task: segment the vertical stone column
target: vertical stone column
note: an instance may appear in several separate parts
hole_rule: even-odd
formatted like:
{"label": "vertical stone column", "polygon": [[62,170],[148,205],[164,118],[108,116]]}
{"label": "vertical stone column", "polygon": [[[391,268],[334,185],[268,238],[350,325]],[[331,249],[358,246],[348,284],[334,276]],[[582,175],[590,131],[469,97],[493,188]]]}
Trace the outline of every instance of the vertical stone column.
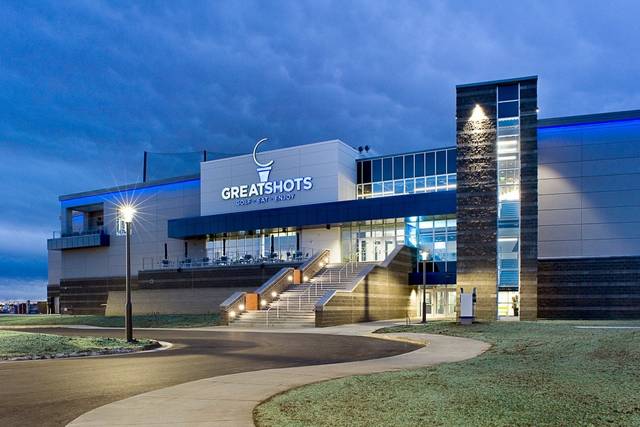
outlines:
{"label": "vertical stone column", "polygon": [[457,179],[457,279],[458,296],[462,288],[466,292],[471,292],[475,287],[477,294],[476,316],[478,320],[495,320],[497,311],[497,274],[496,270],[497,254],[497,221],[496,134],[496,85],[488,85],[457,86],[456,107]]}
{"label": "vertical stone column", "polygon": [[477,294],[476,316],[478,320],[490,321],[497,319],[497,227],[498,215],[497,138],[497,88],[501,85],[520,84],[520,124],[521,196],[520,299],[520,317],[523,321],[537,318],[537,76],[517,79],[464,85],[456,87],[457,196],[457,289],[471,292],[475,287]]}

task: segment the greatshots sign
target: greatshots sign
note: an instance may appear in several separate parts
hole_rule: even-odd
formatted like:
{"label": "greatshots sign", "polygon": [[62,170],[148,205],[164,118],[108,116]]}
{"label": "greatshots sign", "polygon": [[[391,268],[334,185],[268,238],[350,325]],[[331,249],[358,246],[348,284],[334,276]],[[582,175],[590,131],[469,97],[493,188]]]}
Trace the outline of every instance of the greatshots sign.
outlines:
{"label": "greatshots sign", "polygon": [[306,191],[313,189],[313,178],[309,176],[299,177],[294,177],[283,179],[270,181],[269,177],[274,163],[274,159],[262,164],[257,158],[257,150],[260,144],[266,141],[268,138],[263,138],[256,143],[253,150],[253,160],[257,167],[257,171],[259,182],[251,183],[235,186],[226,187],[222,189],[221,194],[222,199],[227,200],[233,200],[239,206],[291,200],[295,198],[297,192]]}

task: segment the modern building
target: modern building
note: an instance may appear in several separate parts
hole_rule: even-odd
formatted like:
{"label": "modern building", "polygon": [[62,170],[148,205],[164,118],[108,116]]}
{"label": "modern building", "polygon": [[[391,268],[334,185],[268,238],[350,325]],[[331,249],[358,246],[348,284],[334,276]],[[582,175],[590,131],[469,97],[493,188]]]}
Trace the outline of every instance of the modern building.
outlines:
{"label": "modern building", "polygon": [[269,150],[267,140],[259,140],[251,154],[211,159],[206,152],[167,158],[145,152],[143,183],[61,196],[61,233],[49,240],[49,298],[64,313],[118,313],[122,311],[125,263],[123,225],[117,211],[122,204],[135,204],[138,211],[133,233],[134,309],[138,312],[207,312],[222,309],[233,318],[246,311],[267,312],[270,307],[289,312],[293,303],[319,326],[360,320],[420,316],[424,299],[427,317],[455,317],[461,292],[474,292],[478,320],[558,318],[640,318],[640,110],[558,118],[538,119],[537,76],[461,85],[456,88],[456,140],[437,148],[379,156],[336,140]]}

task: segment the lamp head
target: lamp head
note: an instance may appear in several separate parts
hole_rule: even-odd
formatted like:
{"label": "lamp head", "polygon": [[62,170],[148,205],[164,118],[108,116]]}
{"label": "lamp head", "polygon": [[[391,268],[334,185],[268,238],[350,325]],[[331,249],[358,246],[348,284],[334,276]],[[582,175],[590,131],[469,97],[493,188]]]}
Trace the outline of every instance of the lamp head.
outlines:
{"label": "lamp head", "polygon": [[470,119],[472,121],[480,121],[488,119],[482,107],[478,104],[477,103],[472,111],[472,113]]}
{"label": "lamp head", "polygon": [[129,204],[125,204],[125,205],[120,206],[119,211],[123,221],[127,223],[132,223],[136,213],[137,212],[134,206]]}

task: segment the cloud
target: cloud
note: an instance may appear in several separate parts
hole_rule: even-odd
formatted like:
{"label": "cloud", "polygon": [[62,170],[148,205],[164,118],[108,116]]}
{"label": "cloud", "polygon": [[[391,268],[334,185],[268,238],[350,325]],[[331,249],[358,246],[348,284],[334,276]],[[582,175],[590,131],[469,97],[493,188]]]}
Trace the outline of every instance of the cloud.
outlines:
{"label": "cloud", "polygon": [[11,253],[12,255],[41,254],[46,250],[46,239],[51,237],[51,233],[42,229],[27,228],[26,226],[18,224],[12,224],[0,222],[0,254],[5,253]]}
{"label": "cloud", "polygon": [[629,1],[598,2],[592,1],[555,2],[523,1],[416,2],[410,1],[244,2],[81,2],[27,1],[9,3],[0,8],[3,35],[0,39],[0,196],[3,208],[0,224],[0,253],[25,255],[23,277],[31,276],[28,258],[37,250],[42,264],[46,256],[39,233],[59,229],[57,195],[132,182],[140,178],[143,150],[163,152],[198,150],[232,153],[247,152],[257,139],[268,136],[273,146],[289,146],[338,137],[353,146],[368,144],[380,154],[454,145],[455,84],[539,73],[541,114],[545,117],[639,108],[640,94],[633,90],[640,67],[637,20],[640,5]]}
{"label": "cloud", "polygon": [[0,277],[0,301],[20,301],[28,299],[32,301],[46,300],[46,281],[39,279],[23,279]]}

